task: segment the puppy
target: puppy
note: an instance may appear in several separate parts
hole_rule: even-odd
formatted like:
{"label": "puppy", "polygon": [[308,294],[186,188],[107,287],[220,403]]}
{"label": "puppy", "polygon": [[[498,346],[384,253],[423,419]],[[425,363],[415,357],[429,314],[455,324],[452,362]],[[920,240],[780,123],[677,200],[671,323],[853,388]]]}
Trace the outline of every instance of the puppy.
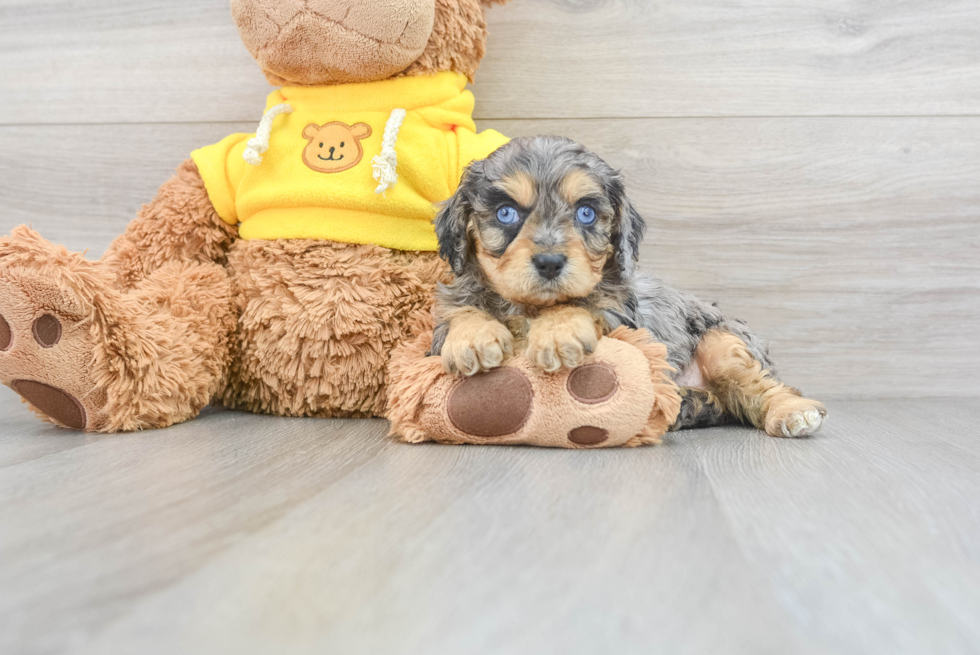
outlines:
{"label": "puppy", "polygon": [[456,194],[444,204],[435,221],[441,256],[449,262],[456,277],[452,283],[438,287],[435,307],[436,325],[431,354],[440,355],[447,371],[469,376],[499,366],[516,349],[524,349],[528,359],[548,373],[581,365],[602,335],[620,326],[645,329],[666,346],[682,395],[682,410],[674,429],[741,421],[763,429],[773,436],[805,436],[818,429],[827,413],[822,403],[807,399],[776,377],[765,344],[741,322],[725,317],[717,308],[663,284],[658,278],[635,269],[646,225],[627,197],[621,176],[593,153],[569,139],[548,136],[517,139],[467,168]]}

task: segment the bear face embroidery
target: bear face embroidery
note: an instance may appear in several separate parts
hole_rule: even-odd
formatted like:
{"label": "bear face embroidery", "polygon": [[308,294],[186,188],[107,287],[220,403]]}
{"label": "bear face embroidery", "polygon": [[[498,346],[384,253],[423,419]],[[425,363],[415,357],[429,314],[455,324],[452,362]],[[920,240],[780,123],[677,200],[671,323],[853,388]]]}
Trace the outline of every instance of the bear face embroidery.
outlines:
{"label": "bear face embroidery", "polygon": [[338,121],[319,126],[313,122],[304,128],[303,137],[309,141],[303,152],[303,162],[312,170],[325,173],[335,173],[347,170],[357,165],[363,157],[363,149],[360,141],[372,135],[372,128],[363,122],[351,126]]}

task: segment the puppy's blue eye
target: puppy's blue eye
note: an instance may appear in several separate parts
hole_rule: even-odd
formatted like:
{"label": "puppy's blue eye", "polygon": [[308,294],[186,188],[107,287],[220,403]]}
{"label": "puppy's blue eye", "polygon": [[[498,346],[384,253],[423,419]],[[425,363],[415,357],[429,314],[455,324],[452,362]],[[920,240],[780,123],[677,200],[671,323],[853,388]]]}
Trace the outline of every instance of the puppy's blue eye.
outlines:
{"label": "puppy's blue eye", "polygon": [[581,223],[587,225],[594,223],[596,219],[596,211],[590,206],[584,205],[579,207],[576,213],[576,219]]}
{"label": "puppy's blue eye", "polygon": [[498,221],[504,224],[513,224],[519,221],[520,217],[519,214],[515,208],[510,206],[503,206],[498,209],[496,215]]}

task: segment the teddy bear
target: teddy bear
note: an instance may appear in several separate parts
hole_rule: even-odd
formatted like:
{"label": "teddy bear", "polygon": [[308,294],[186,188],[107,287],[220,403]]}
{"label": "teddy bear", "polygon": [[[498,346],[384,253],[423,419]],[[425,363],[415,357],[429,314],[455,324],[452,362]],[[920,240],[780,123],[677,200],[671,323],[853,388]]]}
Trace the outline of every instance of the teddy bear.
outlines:
{"label": "teddy bear", "polygon": [[[478,133],[472,117],[474,98],[467,88],[487,47],[486,7],[506,0],[231,0],[232,15],[244,43],[273,87],[254,134],[236,134],[192,153],[98,261],[88,261],[22,225],[0,240],[0,381],[17,392],[42,419],[70,429],[113,433],[164,427],[193,418],[209,403],[278,416],[351,417],[385,416],[389,406],[389,356],[427,329],[435,285],[450,273],[439,257],[432,223],[437,205],[454,193],[464,167],[508,141],[493,129]],[[400,413],[418,414],[423,396],[407,394],[416,404]],[[559,382],[539,379],[535,384],[556,386]]]}

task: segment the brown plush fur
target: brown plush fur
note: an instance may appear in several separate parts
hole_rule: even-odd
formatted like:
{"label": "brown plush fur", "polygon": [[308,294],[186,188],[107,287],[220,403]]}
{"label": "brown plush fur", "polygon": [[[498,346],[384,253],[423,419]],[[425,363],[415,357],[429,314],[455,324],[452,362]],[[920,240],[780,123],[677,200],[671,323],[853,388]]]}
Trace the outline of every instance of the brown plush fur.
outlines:
{"label": "brown plush fur", "polygon": [[213,208],[195,163],[189,158],[179,166],[174,176],[160,187],[154,200],[140,210],[136,220],[131,222],[124,233],[113,242],[101,260],[115,272],[118,286],[128,290],[152,272],[169,262],[207,263],[211,262],[223,265],[227,262],[227,251],[238,235],[238,228],[222,221]]}
{"label": "brown plush fur", "polygon": [[480,62],[486,52],[487,31],[483,8],[478,0],[436,0],[436,11],[432,34],[422,55],[401,74],[404,75],[424,75],[447,70],[451,70],[466,75],[472,82]]}
{"label": "brown plush fur", "polygon": [[626,342],[639,349],[649,362],[651,375],[656,391],[657,402],[653,405],[644,431],[625,443],[623,447],[631,447],[661,443],[661,437],[675,422],[680,409],[680,398],[677,386],[669,376],[673,369],[666,363],[667,349],[663,344],[653,341],[647,330],[634,330],[621,326],[610,333],[608,337]]}
{"label": "brown plush fur", "polygon": [[229,382],[220,397],[225,405],[255,412],[292,416],[355,417],[383,415],[386,401],[386,365],[389,353],[409,332],[408,327],[430,311],[434,284],[445,275],[446,265],[433,253],[401,253],[378,247],[308,240],[236,241],[228,257],[240,316]]}
{"label": "brown plush fur", "polygon": [[433,318],[430,313],[417,316],[412,332],[420,336],[405,342],[393,350],[388,369],[391,388],[386,415],[391,424],[390,435],[410,443],[420,443],[432,440],[421,423],[427,397],[436,385],[436,381],[446,375],[440,358],[426,356],[432,341]]}
{"label": "brown plush fur", "polygon": [[98,373],[96,384],[107,389],[107,422],[103,430],[112,432],[167,426],[196,416],[210,401],[223,382],[228,362],[229,335],[236,324],[227,272],[218,265],[171,262],[158,269],[136,286],[118,307],[107,308],[104,322],[93,322],[99,332],[94,350],[93,367]]}

